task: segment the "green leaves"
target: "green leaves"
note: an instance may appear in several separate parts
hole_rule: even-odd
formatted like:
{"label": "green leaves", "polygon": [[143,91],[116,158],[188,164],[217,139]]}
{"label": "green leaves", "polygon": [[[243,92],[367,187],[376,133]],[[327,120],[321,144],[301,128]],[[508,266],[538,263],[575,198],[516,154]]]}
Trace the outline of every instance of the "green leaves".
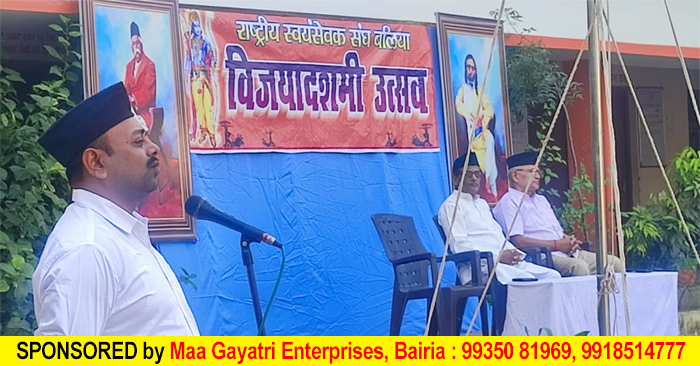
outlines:
{"label": "green leaves", "polygon": [[13,70],[5,68],[4,67],[2,71],[5,73],[5,77],[8,81],[25,83],[27,82],[20,76],[20,74]]}
{"label": "green leaves", "polygon": [[14,268],[14,269],[19,270],[20,266],[25,263],[24,259],[22,256],[16,255],[12,257],[11,263]]}
{"label": "green leaves", "polygon": [[27,332],[31,334],[32,333],[32,329],[27,321],[16,316],[13,316],[7,324],[6,327],[9,330],[14,330],[15,332],[18,330],[22,330]]}
{"label": "green leaves", "polygon": [[[624,230],[626,250],[634,267],[646,269],[681,270],[688,267],[688,259],[693,257],[692,250],[688,242],[683,225],[672,199],[665,191],[650,195],[648,202],[643,205],[635,206],[632,211],[624,214],[627,221],[624,225]],[[674,159],[670,165],[669,177],[672,182],[673,188],[681,210],[688,226],[693,241],[692,245],[697,247],[700,240],[700,200],[700,158],[698,152],[690,147],[685,147]]]}
{"label": "green leaves", "polygon": [[0,263],[0,270],[5,274],[11,276],[16,276],[17,274],[17,272],[13,266],[14,265],[12,265],[8,263]]}
{"label": "green leaves", "polygon": [[57,59],[61,59],[62,57],[54,47],[49,45],[45,45],[44,47],[48,52],[51,56]]}
{"label": "green leaves", "polygon": [[69,70],[66,74],[66,79],[69,81],[73,82],[78,81],[79,78],[77,73],[70,71]]}
{"label": "green leaves", "polygon": [[61,16],[59,24],[53,24],[48,28],[58,33],[59,45],[44,47],[57,62],[44,72],[46,80],[30,87],[29,94],[18,94],[16,85],[27,82],[15,71],[0,65],[0,304],[0,335],[30,335],[35,323],[31,293],[31,279],[37,259],[36,253],[40,251],[47,236],[67,204],[66,199],[70,197],[70,189],[63,173],[65,169],[37,144],[38,137],[74,103],[70,92],[73,82],[79,79],[82,55],[71,47],[80,28],[67,17]]}
{"label": "green leaves", "polygon": [[[554,181],[559,178],[555,172],[556,168],[567,164],[566,160],[561,154],[563,144],[567,141],[556,141],[551,138],[547,139],[546,135],[554,116],[555,111],[564,92],[568,75],[561,70],[561,66],[552,60],[551,54],[543,45],[536,41],[529,40],[527,36],[535,28],[523,27],[524,16],[513,8],[505,8],[503,16],[504,22],[514,32],[521,35],[520,44],[516,47],[506,47],[506,62],[508,82],[508,91],[511,119],[511,123],[521,123],[525,121],[534,132],[539,144],[528,148],[532,151],[539,151],[541,146],[548,143],[539,166],[543,168],[541,178],[545,186],[555,186]],[[565,97],[565,105],[582,98],[582,84],[573,81]],[[559,196],[559,191],[551,187],[542,187],[543,192],[551,196]],[[498,18],[498,10],[490,12],[493,17]]]}
{"label": "green leaves", "polygon": [[588,225],[593,225],[592,215],[594,211],[594,204],[588,200],[593,198],[593,186],[586,171],[585,165],[579,163],[579,171],[571,180],[571,184],[569,190],[565,192],[566,202],[559,208],[555,210],[562,226],[567,233],[584,233],[582,240],[586,241],[593,229]]}

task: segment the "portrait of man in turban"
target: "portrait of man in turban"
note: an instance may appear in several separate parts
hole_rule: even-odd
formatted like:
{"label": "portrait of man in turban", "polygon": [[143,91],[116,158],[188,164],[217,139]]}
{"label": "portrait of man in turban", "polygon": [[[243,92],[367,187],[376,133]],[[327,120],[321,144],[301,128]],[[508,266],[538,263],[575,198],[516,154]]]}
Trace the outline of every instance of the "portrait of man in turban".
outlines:
{"label": "portrait of man in turban", "polygon": [[184,212],[184,201],[191,193],[191,180],[185,100],[182,60],[178,39],[179,29],[173,26],[180,15],[172,2],[135,2],[128,7],[107,2],[91,5],[92,11],[86,11],[85,24],[95,24],[86,28],[85,58],[95,62],[86,64],[87,94],[91,95],[119,82],[123,83],[128,105],[135,118],[146,132],[146,139],[158,147],[157,157],[160,163],[156,189],[150,192],[137,206],[137,213],[152,220],[149,226],[151,236],[155,241],[192,238],[194,234],[193,223]]}
{"label": "portrait of man in turban", "polygon": [[156,70],[154,62],[144,53],[139,27],[135,22],[131,22],[131,50],[133,57],[127,64],[124,82],[133,109],[135,113],[141,116],[149,129],[152,127],[153,118],[149,109],[155,107],[156,99]]}

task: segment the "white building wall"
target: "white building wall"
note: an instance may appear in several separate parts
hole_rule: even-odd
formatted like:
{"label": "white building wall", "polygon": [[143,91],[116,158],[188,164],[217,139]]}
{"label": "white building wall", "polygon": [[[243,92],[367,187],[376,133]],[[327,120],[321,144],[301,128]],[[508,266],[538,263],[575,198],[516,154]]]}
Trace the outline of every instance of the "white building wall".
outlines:
{"label": "white building wall", "polygon": [[[490,17],[489,12],[500,7],[500,0],[180,0],[181,4],[202,5],[299,12],[413,21],[435,23],[435,12],[440,12],[480,17]],[[663,0],[610,0],[608,5],[613,32],[618,42],[624,42],[661,45],[675,45],[666,14]],[[586,0],[506,0],[506,7],[512,7],[524,16],[524,26],[537,28],[535,35],[570,38],[584,38],[587,28]],[[700,48],[700,0],[668,0],[669,5],[681,45]]]}

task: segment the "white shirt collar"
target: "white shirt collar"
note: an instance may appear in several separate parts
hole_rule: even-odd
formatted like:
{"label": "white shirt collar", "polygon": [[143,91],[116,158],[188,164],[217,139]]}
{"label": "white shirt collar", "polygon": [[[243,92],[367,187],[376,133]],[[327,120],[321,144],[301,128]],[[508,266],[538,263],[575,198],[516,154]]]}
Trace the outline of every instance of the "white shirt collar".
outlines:
{"label": "white shirt collar", "polygon": [[[474,202],[478,200],[480,197],[478,194],[474,196],[468,193],[462,192],[460,195],[460,199],[464,199],[470,202]],[[459,193],[457,189],[453,190],[453,195],[455,195],[455,198],[458,193]]]}
{"label": "white shirt collar", "polygon": [[95,193],[82,189],[73,189],[72,196],[72,201],[85,206],[91,209],[123,231],[127,233],[135,233],[135,227],[138,225],[148,226],[148,219],[135,212],[130,214],[113,202]]}
{"label": "white shirt collar", "polygon": [[532,196],[528,195],[521,191],[515,188],[511,187],[509,187],[508,191],[518,195],[518,196],[523,195],[525,196],[525,199],[532,200],[530,201],[534,200],[537,195],[536,191]]}

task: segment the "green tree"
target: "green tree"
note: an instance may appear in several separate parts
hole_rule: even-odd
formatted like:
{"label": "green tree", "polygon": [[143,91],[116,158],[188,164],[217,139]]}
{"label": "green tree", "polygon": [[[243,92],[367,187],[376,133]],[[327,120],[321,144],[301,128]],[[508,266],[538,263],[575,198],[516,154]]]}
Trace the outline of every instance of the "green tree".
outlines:
{"label": "green tree", "polygon": [[[528,146],[529,151],[539,151],[544,143],[545,138],[565,88],[568,76],[556,62],[552,61],[551,54],[540,42],[531,40],[526,36],[537,29],[533,28],[523,28],[522,23],[524,18],[518,11],[511,8],[505,8],[503,17],[505,25],[509,27],[520,38],[517,47],[506,47],[506,61],[511,124],[528,123],[529,127],[535,129],[539,144]],[[566,158],[562,156],[560,142],[550,138],[540,165],[544,191],[551,196],[560,197],[560,192],[548,186],[552,180],[560,178],[553,169],[555,164],[567,165]],[[576,99],[582,99],[582,84],[578,82],[572,82],[565,98],[565,106],[574,103]],[[490,14],[493,18],[498,18],[498,11],[494,10]],[[566,111],[562,112],[566,117]]]}
{"label": "green tree", "polygon": [[38,138],[75,103],[71,98],[70,85],[78,80],[81,66],[81,54],[74,49],[71,42],[80,37],[79,25],[64,16],[60,16],[60,23],[48,26],[58,33],[59,47],[45,46],[46,51],[57,61],[48,71],[49,75],[46,81],[33,85],[28,95],[18,95],[16,85],[25,81],[16,71],[0,66],[0,305],[0,335],[30,335],[36,326],[33,309],[31,278],[46,237],[66,206],[70,193],[70,189],[64,175],[64,168],[36,143]]}
{"label": "green tree", "polygon": [[[524,17],[514,8],[505,8],[503,19],[505,27],[510,28],[511,33],[520,38],[517,47],[506,47],[508,90],[511,120],[511,124],[527,123],[530,130],[534,129],[539,143],[527,146],[529,151],[539,151],[544,143],[545,138],[565,88],[569,75],[563,71],[560,65],[552,60],[551,53],[538,41],[533,41],[527,37],[535,28],[522,26]],[[587,242],[590,229],[587,218],[593,211],[593,204],[586,199],[593,194],[593,187],[584,166],[577,163],[572,145],[570,150],[573,156],[576,173],[572,179],[570,189],[564,193],[566,200],[556,211],[566,232],[573,233],[582,232]],[[561,197],[561,193],[551,184],[554,179],[568,179],[568,177],[561,177],[554,171],[558,164],[567,165],[567,157],[562,156],[562,144],[567,143],[550,138],[545,149],[540,166],[543,185],[542,192],[552,197]],[[566,95],[560,117],[569,122],[567,107],[571,105],[578,99],[582,99],[582,83],[573,80]],[[498,11],[494,10],[490,14],[493,18],[498,18]]]}
{"label": "green tree", "polygon": [[[633,268],[673,270],[681,271],[685,269],[697,270],[698,264],[690,247],[687,242],[687,238],[673,201],[667,192],[663,191],[657,194],[652,194],[648,203],[644,205],[635,206],[632,211],[622,214],[627,218],[627,222],[623,225],[625,238],[626,250],[630,257],[630,263]],[[700,238],[700,153],[691,147],[687,147],[675,157],[670,168],[669,177],[672,183],[674,192],[691,234],[696,249]]]}

